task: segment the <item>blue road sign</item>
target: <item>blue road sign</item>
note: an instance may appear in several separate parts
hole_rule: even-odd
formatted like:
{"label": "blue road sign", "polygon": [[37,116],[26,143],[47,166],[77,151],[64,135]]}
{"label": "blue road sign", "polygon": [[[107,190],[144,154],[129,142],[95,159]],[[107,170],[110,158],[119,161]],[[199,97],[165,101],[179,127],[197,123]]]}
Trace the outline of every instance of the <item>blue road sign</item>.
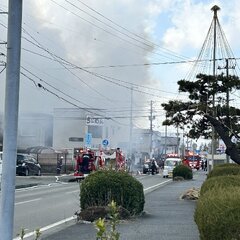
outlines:
{"label": "blue road sign", "polygon": [[91,133],[87,133],[85,137],[85,142],[87,146],[91,146],[92,140],[92,134]]}
{"label": "blue road sign", "polygon": [[102,142],[103,147],[104,146],[107,146],[109,143],[110,142],[106,139],[105,138]]}

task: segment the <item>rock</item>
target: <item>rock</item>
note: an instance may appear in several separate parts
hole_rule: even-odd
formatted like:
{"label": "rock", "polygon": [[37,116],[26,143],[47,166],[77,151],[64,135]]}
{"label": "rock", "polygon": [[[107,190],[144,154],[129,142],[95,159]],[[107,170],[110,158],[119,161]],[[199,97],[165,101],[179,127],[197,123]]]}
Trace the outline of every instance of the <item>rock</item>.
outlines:
{"label": "rock", "polygon": [[198,199],[200,194],[200,190],[195,188],[193,188],[188,190],[180,197],[183,199],[192,200],[196,200]]}
{"label": "rock", "polygon": [[185,179],[181,176],[177,176],[172,179],[175,181],[183,181]]}

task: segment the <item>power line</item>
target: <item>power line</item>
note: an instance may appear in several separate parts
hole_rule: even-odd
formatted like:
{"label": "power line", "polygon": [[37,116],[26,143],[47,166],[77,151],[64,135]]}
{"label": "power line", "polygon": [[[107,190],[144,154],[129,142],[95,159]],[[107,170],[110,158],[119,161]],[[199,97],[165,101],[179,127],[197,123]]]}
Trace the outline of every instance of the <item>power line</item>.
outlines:
{"label": "power line", "polygon": [[[55,87],[44,80],[33,73],[29,71],[29,70],[22,66],[21,67],[21,68],[36,78],[41,82],[43,82],[54,89],[55,90],[63,94],[71,99],[80,103],[90,108],[94,108],[93,107],[75,98],[74,98],[71,96],[67,94]],[[27,77],[25,73],[21,72],[23,76],[24,75],[26,77]]]}
{"label": "power line", "polygon": [[[54,3],[65,10],[69,12],[75,16],[86,22],[91,25],[113,36],[118,38],[119,39],[137,47],[147,51],[149,51],[151,50],[138,45],[123,38],[118,35],[115,34],[99,26],[84,18],[80,16],[72,11],[68,9],[64,6],[58,3],[54,0],[50,0]],[[122,33],[124,35],[126,35],[131,39],[141,43],[142,44],[147,45],[149,49],[150,46],[152,48],[154,47],[150,45],[142,42],[126,34]],[[165,57],[170,58],[165,55],[157,52],[151,51],[153,53],[162,57]],[[105,23],[98,19],[101,22],[105,24],[105,25],[109,25]],[[111,29],[114,29],[112,26]],[[79,9],[77,6],[75,7]],[[118,30],[118,32],[122,32],[120,31]],[[97,19],[98,18],[94,17],[95,18]],[[72,5],[71,2],[70,4]],[[66,1],[68,0],[64,0]],[[89,13],[88,15],[90,15]]]}
{"label": "power line", "polygon": [[[106,115],[99,114],[99,112],[103,112],[104,114],[104,111],[100,109],[98,109],[91,107],[92,110],[89,110],[91,109],[85,107],[81,107],[74,103],[70,101],[56,93],[52,91],[40,83],[38,83],[32,78],[26,74],[22,72],[20,73],[29,80],[32,81],[35,86],[44,90],[52,95],[65,102],[77,108],[96,115],[104,118],[105,120],[106,116]],[[50,86],[55,90],[74,100],[79,102],[79,100],[77,100],[66,94],[60,90],[47,83],[47,82],[41,79],[38,80],[40,80],[46,84]],[[116,120],[115,121],[115,117],[106,117],[110,120],[111,120],[116,123],[122,125],[127,126],[129,125],[120,122]],[[93,109],[98,110],[98,112],[94,111],[93,110]],[[30,73],[36,77],[35,75],[30,72],[28,73]],[[26,68],[23,69],[26,71]],[[116,117],[116,118],[120,118],[121,117]]]}
{"label": "power line", "polygon": [[101,13],[98,11],[97,11],[85,3],[79,0],[76,0],[100,16],[112,23],[120,28],[133,35],[143,40],[144,41],[149,43],[162,49],[165,51],[169,52],[169,53],[175,57],[182,58],[182,59],[186,59],[188,57],[182,56],[168,49],[164,48],[157,44],[148,40],[137,34],[120,25],[109,18],[105,16]]}
{"label": "power line", "polygon": [[[92,90],[104,98],[111,102],[111,99],[110,99],[104,95],[102,94],[91,86],[84,81],[80,78],[74,73],[64,65],[62,61],[68,62],[62,58],[59,57],[46,48],[45,48],[34,38],[25,30],[24,31],[36,42],[37,42],[38,45],[35,46],[37,46],[46,52],[50,55],[61,65],[69,72],[73,75],[79,80]],[[29,40],[25,38],[27,41],[32,42],[30,41]]]}
{"label": "power line", "polygon": [[[45,48],[39,43],[28,33],[28,34],[33,40],[37,42],[37,44],[36,44],[30,40],[24,37],[22,38],[29,42],[48,53],[49,54],[60,64],[67,70],[81,81],[90,88],[93,89],[93,88],[86,83],[75,74],[68,69],[65,65],[66,63],[70,66],[74,66],[74,67],[79,69],[103,80],[110,82],[114,84],[125,88],[130,89],[130,87],[115,82],[111,80],[115,79],[113,78],[95,73],[82,68],[82,67],[77,66],[74,64],[60,57],[53,53],[49,50]],[[147,92],[135,89],[133,90],[136,92],[137,92],[145,94],[159,98],[162,98],[157,95],[151,94]],[[151,88],[145,86],[141,86],[136,84],[132,84],[139,87],[151,89]],[[118,80],[127,84],[129,84],[129,82]],[[94,91],[101,95],[101,96],[103,95],[94,89]],[[169,93],[171,92],[169,92],[158,90],[159,91],[167,93]],[[110,101],[112,101],[105,96],[103,97],[107,98]],[[157,90],[153,88],[152,88],[152,90]],[[172,94],[176,94],[177,93],[170,93]]]}

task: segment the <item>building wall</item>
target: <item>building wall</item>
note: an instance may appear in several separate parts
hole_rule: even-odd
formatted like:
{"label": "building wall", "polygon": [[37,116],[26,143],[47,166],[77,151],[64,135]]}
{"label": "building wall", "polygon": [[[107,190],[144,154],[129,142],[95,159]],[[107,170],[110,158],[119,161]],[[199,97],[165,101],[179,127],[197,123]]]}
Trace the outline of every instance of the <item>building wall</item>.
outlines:
{"label": "building wall", "polygon": [[[92,134],[91,145],[92,148],[97,148],[101,145],[103,140],[106,139],[109,141],[109,145],[106,147],[113,148],[119,147],[119,143],[125,143],[123,144],[129,146],[129,133],[128,128],[124,125],[118,124],[112,120],[104,117],[102,112],[98,109],[81,109],[63,108],[54,109],[53,140],[53,148],[57,149],[68,148],[66,149],[83,147],[87,146],[86,139],[86,134],[88,133]],[[100,124],[94,123],[89,124],[87,120],[88,115],[92,119],[102,120]],[[101,116],[98,119],[97,114],[98,112]],[[88,111],[96,113],[95,116]]]}
{"label": "building wall", "polygon": [[45,114],[28,113],[24,113],[19,115],[18,132],[18,149],[23,149],[34,146],[42,146],[51,147],[52,145],[52,141],[53,135],[52,131],[53,127],[53,119],[51,115]]}

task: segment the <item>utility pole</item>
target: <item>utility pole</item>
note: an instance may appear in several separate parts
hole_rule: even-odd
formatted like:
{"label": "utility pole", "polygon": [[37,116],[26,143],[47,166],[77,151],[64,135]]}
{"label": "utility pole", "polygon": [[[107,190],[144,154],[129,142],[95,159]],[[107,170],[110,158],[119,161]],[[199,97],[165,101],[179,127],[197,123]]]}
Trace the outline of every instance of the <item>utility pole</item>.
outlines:
{"label": "utility pole", "polygon": [[150,124],[150,158],[152,158],[153,145],[152,140],[153,142],[153,123],[152,123],[155,118],[155,116],[153,116],[153,102],[151,99],[150,106],[150,118],[149,116]]}
{"label": "utility pole", "polygon": [[130,103],[131,103],[130,110],[130,132],[129,139],[130,143],[129,148],[130,162],[131,160],[130,165],[132,168],[132,159],[133,161],[132,156],[132,140],[133,124],[133,86],[131,86],[131,90]]}
{"label": "utility pole", "polygon": [[[227,89],[226,92],[226,110],[227,108],[226,115],[226,122],[227,130],[227,134],[229,137],[230,121],[229,104],[230,99],[229,98],[229,89]],[[229,58],[227,58],[225,59],[226,63],[225,67],[218,67],[218,69],[226,69],[226,77],[228,83],[229,80],[229,69],[235,69],[235,66],[229,66]],[[228,164],[230,159],[229,156],[230,155],[226,155],[226,161]]]}
{"label": "utility pole", "polygon": [[12,240],[13,238],[14,207],[15,199],[15,188],[16,166],[17,144],[18,113],[19,99],[19,88],[20,70],[21,36],[22,14],[22,0],[9,0],[8,3],[9,10],[8,11],[8,23],[7,56],[6,81],[5,96],[4,128],[3,143],[3,163],[1,187],[0,212],[0,240]]}
{"label": "utility pole", "polygon": [[[167,155],[167,125],[165,125],[165,139],[164,137],[165,141],[165,148],[164,146],[165,153],[164,151],[165,155],[165,159]],[[167,120],[167,117],[166,118]]]}

